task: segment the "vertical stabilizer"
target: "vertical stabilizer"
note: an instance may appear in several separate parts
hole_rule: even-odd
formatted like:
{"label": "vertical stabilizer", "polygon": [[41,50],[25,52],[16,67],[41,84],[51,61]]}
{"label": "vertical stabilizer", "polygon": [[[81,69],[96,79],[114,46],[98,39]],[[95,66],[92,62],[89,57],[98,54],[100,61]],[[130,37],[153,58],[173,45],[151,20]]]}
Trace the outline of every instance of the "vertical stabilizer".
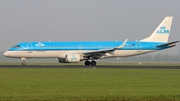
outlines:
{"label": "vertical stabilizer", "polygon": [[167,16],[169,17],[166,17],[156,29],[151,35],[152,36],[150,36],[146,38],[141,40],[141,41],[152,42],[168,42],[168,40],[170,32],[172,22],[173,18],[172,16]]}

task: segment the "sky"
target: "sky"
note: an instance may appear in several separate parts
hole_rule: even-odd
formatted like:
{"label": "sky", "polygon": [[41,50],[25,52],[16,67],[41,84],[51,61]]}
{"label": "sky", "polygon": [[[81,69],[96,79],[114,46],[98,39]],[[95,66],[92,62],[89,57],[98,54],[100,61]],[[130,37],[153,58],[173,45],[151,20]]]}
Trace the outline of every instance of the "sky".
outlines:
{"label": "sky", "polygon": [[[180,1],[178,0],[0,0],[0,51],[6,51],[12,46],[20,42],[29,41],[27,42],[36,41],[40,42],[43,41],[101,41],[110,41],[121,40],[123,41],[128,38],[130,40],[140,40],[149,36],[166,16],[172,16],[174,17],[170,36],[168,41],[173,41],[180,40],[180,33],[179,29],[180,25]],[[180,43],[175,47],[164,51],[160,51],[159,53],[170,54],[177,54],[180,49]]]}

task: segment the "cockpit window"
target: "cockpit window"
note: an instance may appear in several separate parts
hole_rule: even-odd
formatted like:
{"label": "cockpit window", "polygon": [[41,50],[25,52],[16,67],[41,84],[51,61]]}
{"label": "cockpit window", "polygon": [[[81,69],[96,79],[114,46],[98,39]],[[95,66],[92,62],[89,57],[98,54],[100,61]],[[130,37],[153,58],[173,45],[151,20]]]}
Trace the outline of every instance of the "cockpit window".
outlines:
{"label": "cockpit window", "polygon": [[19,44],[18,46],[17,44],[17,48],[20,48]]}
{"label": "cockpit window", "polygon": [[20,48],[20,45],[14,45],[16,46],[12,46],[12,48]]}

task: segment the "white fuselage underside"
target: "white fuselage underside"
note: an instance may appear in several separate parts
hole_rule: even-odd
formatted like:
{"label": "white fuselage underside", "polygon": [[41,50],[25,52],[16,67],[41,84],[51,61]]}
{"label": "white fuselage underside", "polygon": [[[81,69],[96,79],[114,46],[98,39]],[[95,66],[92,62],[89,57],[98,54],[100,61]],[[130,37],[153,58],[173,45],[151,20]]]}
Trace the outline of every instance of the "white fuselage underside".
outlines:
{"label": "white fuselage underside", "polygon": [[[85,52],[89,52],[87,51],[6,51],[6,56],[16,58],[65,58],[65,55],[71,53],[75,53],[82,54],[83,57],[83,54],[81,53]],[[117,50],[111,53],[107,53],[102,56],[103,58],[116,57],[124,57],[136,55],[143,54],[155,51],[156,50],[143,50],[139,51],[135,50]]]}

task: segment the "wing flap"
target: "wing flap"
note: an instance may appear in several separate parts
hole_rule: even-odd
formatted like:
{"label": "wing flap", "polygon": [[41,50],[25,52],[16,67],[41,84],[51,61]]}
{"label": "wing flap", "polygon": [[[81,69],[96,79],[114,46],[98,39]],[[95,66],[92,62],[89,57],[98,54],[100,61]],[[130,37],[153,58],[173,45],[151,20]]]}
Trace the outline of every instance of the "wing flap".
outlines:
{"label": "wing flap", "polygon": [[83,52],[83,54],[101,54],[111,52],[115,51],[112,49],[101,49],[103,50],[99,50],[93,51]]}

